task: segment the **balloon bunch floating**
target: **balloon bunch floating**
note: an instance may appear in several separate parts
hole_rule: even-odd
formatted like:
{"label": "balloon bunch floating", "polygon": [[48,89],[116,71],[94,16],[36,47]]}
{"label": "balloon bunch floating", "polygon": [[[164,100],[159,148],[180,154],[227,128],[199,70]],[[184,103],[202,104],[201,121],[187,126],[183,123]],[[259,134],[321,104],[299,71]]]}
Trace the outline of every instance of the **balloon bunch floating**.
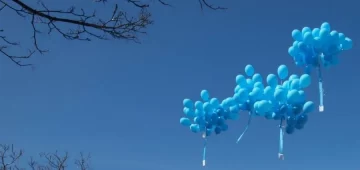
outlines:
{"label": "balloon bunch floating", "polygon": [[200,94],[202,101],[196,101],[194,104],[193,101],[189,99],[184,99],[183,102],[184,108],[183,110],[186,117],[182,117],[180,120],[180,123],[185,126],[189,127],[192,132],[197,133],[201,133],[204,140],[203,159],[202,163],[204,167],[206,164],[206,155],[207,139],[213,132],[217,135],[224,131],[228,130],[228,126],[225,121],[228,119],[236,120],[240,116],[236,113],[231,113],[229,109],[224,109],[217,98],[210,98],[208,90],[202,90]]}
{"label": "balloon bunch floating", "polygon": [[309,75],[314,68],[316,68],[318,73],[319,93],[320,96],[319,111],[323,113],[324,109],[323,98],[324,94],[322,78],[322,67],[328,67],[337,65],[340,62],[338,57],[342,51],[349,50],[352,48],[353,44],[352,40],[344,35],[344,34],[331,29],[330,24],[324,21],[320,28],[315,28],[311,30],[309,27],[304,27],[301,31],[296,29],[292,31],[292,37],[294,40],[293,45],[288,49],[288,53],[292,56],[294,60],[296,65],[303,68]]}
{"label": "balloon bunch floating", "polygon": [[311,77],[307,74],[300,75],[300,77],[294,74],[288,77],[289,72],[286,65],[279,65],[277,72],[277,76],[274,74],[267,75],[266,82],[266,88],[260,74],[254,74],[255,70],[252,65],[247,65],[245,68],[246,75],[252,78],[246,78],[245,76],[241,75],[236,76],[236,81],[237,85],[235,88],[235,93],[232,99],[233,102],[228,102],[233,104],[230,108],[236,108],[250,113],[248,123],[245,129],[238,139],[237,143],[241,140],[246,131],[247,131],[253,117],[256,116],[262,116],[268,119],[280,120],[280,141],[279,158],[283,159],[283,141],[284,131],[288,134],[294,133],[295,129],[302,130],[308,119],[307,114],[314,110],[314,103],[311,101],[306,101],[304,89],[308,87],[311,83]]}
{"label": "balloon bunch floating", "polygon": [[311,71],[315,68],[317,68],[320,97],[319,111],[324,112],[323,99],[324,94],[322,84],[322,68],[338,65],[338,57],[342,51],[352,49],[352,40],[343,34],[336,31],[331,31],[329,24],[325,22],[319,27],[312,30],[308,27],[305,27],[301,30],[292,30],[292,36],[295,41],[288,51],[293,58],[296,65],[304,69],[305,73],[300,76],[293,74],[289,76],[289,71],[286,65],[280,65],[277,70],[277,75],[273,74],[268,74],[265,81],[259,73],[255,73],[255,68],[251,65],[245,66],[245,75],[236,75],[236,85],[233,95],[225,99],[220,102],[217,98],[210,98],[208,90],[202,90],[200,96],[202,100],[194,102],[189,99],[184,99],[183,102],[185,117],[180,118],[180,123],[189,128],[192,132],[201,134],[204,140],[203,157],[203,166],[206,166],[206,156],[207,138],[214,133],[217,135],[229,129],[226,120],[237,120],[243,111],[249,114],[248,122],[244,130],[236,142],[239,142],[247,131],[251,123],[252,117],[264,117],[269,120],[275,120],[280,121],[279,126],[280,131],[279,148],[279,159],[284,159],[283,148],[284,134],[292,134],[297,130],[303,129],[308,120],[308,113],[314,111],[316,105],[311,101],[307,101],[304,89],[310,86],[311,82]]}

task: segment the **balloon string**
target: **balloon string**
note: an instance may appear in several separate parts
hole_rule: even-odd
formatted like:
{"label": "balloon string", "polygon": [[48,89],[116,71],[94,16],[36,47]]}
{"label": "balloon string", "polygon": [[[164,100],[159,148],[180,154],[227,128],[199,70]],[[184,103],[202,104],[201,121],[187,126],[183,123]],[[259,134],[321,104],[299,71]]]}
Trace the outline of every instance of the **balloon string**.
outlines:
{"label": "balloon string", "polygon": [[280,132],[279,147],[279,151],[278,155],[279,159],[282,159],[283,161],[284,157],[283,151],[284,137],[284,118],[281,118],[280,124],[279,126]]}
{"label": "balloon string", "polygon": [[319,86],[319,97],[320,101],[319,108],[319,112],[323,112],[324,110],[323,100],[324,94],[323,88],[322,75],[321,68],[319,64],[318,68],[318,72]]}
{"label": "balloon string", "polygon": [[243,136],[247,131],[251,123],[252,117],[252,113],[250,112],[247,125],[242,133],[237,140],[236,144],[237,143],[239,143]]}
{"label": "balloon string", "polygon": [[206,164],[206,151],[207,143],[206,132],[205,132],[202,137],[203,137],[204,141],[203,153],[203,157],[202,164],[204,167]]}

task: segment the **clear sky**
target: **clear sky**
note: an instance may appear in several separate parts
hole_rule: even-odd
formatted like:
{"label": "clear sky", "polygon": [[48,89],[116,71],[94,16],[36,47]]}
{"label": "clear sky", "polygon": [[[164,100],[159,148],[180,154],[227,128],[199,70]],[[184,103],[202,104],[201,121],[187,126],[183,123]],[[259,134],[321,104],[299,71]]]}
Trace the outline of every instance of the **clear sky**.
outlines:
{"label": "clear sky", "polygon": [[[354,0],[337,1],[333,0],[306,0],[300,1],[278,0],[220,1],[216,3],[230,8],[226,12],[205,10],[201,13],[197,0],[173,2],[174,8],[169,8],[156,4],[152,8],[155,24],[149,28],[148,35],[141,37],[142,44],[120,41],[93,41],[88,43],[73,41],[67,41],[55,34],[50,37],[43,36],[41,45],[52,51],[44,56],[38,55],[31,61],[36,67],[35,72],[28,68],[20,68],[4,57],[0,57],[0,111],[1,115],[0,132],[0,142],[24,148],[27,158],[43,151],[69,151],[74,157],[79,151],[91,152],[93,159],[92,164],[95,170],[197,170],[201,168],[202,141],[200,137],[179,124],[179,119],[182,115],[182,102],[183,98],[200,99],[199,93],[203,89],[209,90],[212,95],[222,99],[232,94],[235,83],[235,76],[243,72],[245,64],[252,64],[260,74],[275,73],[278,65],[285,64],[289,66],[291,73],[301,73],[300,69],[295,67],[287,51],[292,42],[291,31],[296,28],[300,29],[305,26],[319,27],[322,22],[327,21],[337,30],[352,38],[354,42],[354,48],[340,56],[341,63],[337,67],[324,71],[325,105],[325,112],[321,113],[315,112],[310,114],[309,122],[302,131],[297,131],[292,135],[285,136],[285,161],[279,161],[277,157],[279,132],[277,127],[278,122],[257,118],[240,144],[235,144],[236,139],[245,126],[247,120],[246,113],[242,114],[241,120],[231,122],[229,132],[209,138],[208,161],[208,170],[276,170],[317,170],[321,169],[336,170],[359,170],[360,141],[358,99],[360,82],[357,75],[360,71],[358,46],[360,25],[358,3]],[[9,38],[30,41],[30,25],[18,17],[5,13],[0,15],[1,27],[9,31]],[[64,7],[75,4],[85,8],[95,7],[95,3],[76,0],[46,1],[50,7]],[[318,105],[318,93],[315,75],[311,88],[306,91],[309,100],[314,100]]]}

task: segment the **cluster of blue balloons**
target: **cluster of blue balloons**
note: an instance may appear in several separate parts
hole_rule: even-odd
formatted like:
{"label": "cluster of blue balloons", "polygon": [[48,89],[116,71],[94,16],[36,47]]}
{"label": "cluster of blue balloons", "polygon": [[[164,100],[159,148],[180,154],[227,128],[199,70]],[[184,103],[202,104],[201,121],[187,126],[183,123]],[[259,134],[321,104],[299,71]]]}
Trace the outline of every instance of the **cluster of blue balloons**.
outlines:
{"label": "cluster of blue balloons", "polygon": [[286,132],[289,134],[293,133],[295,128],[298,129],[302,129],[307,121],[307,113],[314,111],[314,103],[311,101],[306,101],[304,89],[308,87],[311,83],[311,77],[307,74],[300,75],[300,77],[294,74],[290,76],[286,65],[280,65],[277,71],[277,75],[273,74],[268,74],[266,78],[266,84],[262,81],[262,77],[259,73],[254,74],[255,70],[252,65],[247,65],[245,68],[245,72],[249,79],[242,75],[236,76],[236,83],[235,92],[233,98],[233,102],[228,102],[236,104],[230,107],[231,108],[235,107],[236,109],[247,111],[252,115],[258,116],[262,116],[268,119],[280,120],[282,118],[286,118],[288,123]]}
{"label": "cluster of blue balloons", "polygon": [[345,34],[332,30],[329,23],[325,22],[318,28],[311,29],[308,27],[304,27],[301,31],[297,29],[292,31],[292,36],[294,40],[293,45],[289,47],[288,52],[293,58],[297,66],[304,67],[309,73],[313,67],[317,67],[321,66],[326,67],[337,65],[339,62],[338,56],[342,51],[352,49],[353,43],[351,39],[345,36]]}
{"label": "cluster of blue balloons", "polygon": [[189,99],[184,99],[183,102],[185,116],[180,119],[180,124],[185,126],[195,133],[202,133],[205,140],[203,156],[203,166],[205,166],[205,156],[207,139],[214,131],[216,135],[228,130],[227,120],[237,120],[240,116],[240,112],[245,111],[250,115],[247,127],[238,140],[239,141],[248,128],[252,117],[259,116],[274,120],[280,120],[279,158],[283,156],[283,137],[284,131],[288,134],[292,134],[297,130],[303,129],[308,120],[308,113],[313,112],[315,108],[315,104],[311,101],[307,101],[304,89],[310,86],[311,82],[310,74],[313,68],[317,68],[318,73],[320,101],[319,110],[321,113],[324,109],[323,104],[323,93],[321,67],[327,67],[337,65],[339,61],[338,56],[342,51],[351,49],[353,45],[352,40],[343,34],[331,29],[330,24],[325,21],[320,28],[311,29],[305,26],[301,31],[296,29],[292,31],[292,36],[294,40],[293,45],[289,47],[288,52],[293,58],[297,66],[304,68],[305,73],[300,76],[293,74],[289,76],[289,71],[287,65],[280,65],[277,70],[277,74],[268,74],[264,80],[260,73],[255,73],[255,68],[251,65],[245,66],[245,75],[240,74],[236,76],[236,86],[233,94],[220,102],[217,98],[210,98],[208,90],[202,90],[200,96],[202,100],[194,102]]}
{"label": "cluster of blue balloons", "polygon": [[292,31],[292,37],[294,40],[293,45],[289,47],[288,52],[294,60],[296,65],[304,69],[306,73],[310,74],[315,67],[318,73],[319,89],[319,111],[322,112],[324,111],[324,106],[323,101],[324,93],[322,79],[322,72],[321,67],[328,67],[337,65],[339,62],[339,58],[338,58],[342,51],[349,50],[353,47],[353,43],[351,39],[345,36],[345,34],[332,30],[330,24],[326,22],[323,22],[320,28],[311,29],[308,27],[304,27],[301,31],[297,29]]}
{"label": "cluster of blue balloons", "polygon": [[239,117],[240,111],[247,111],[253,116],[262,116],[268,119],[280,120],[282,118],[286,118],[288,123],[286,132],[290,134],[294,132],[294,129],[302,129],[307,121],[307,113],[312,112],[314,108],[314,103],[311,101],[306,101],[304,89],[311,84],[311,77],[307,74],[300,75],[300,77],[294,74],[290,76],[286,65],[282,65],[278,67],[277,74],[269,74],[266,78],[266,85],[262,77],[259,73],[255,73],[255,68],[251,65],[246,65],[245,70],[246,76],[242,75],[236,75],[236,85],[233,96],[225,99],[220,103],[217,98],[210,98],[208,90],[201,90],[201,97],[202,101],[197,101],[194,103],[189,99],[183,99],[184,110],[185,117],[180,118],[180,123],[185,126],[190,127],[190,130],[195,133],[206,132],[207,137],[214,131],[217,135],[228,129],[228,125],[226,124],[226,120],[237,120]]}
{"label": "cluster of blue balloons", "polygon": [[206,90],[202,90],[200,94],[202,101],[196,101],[195,103],[189,99],[184,99],[183,102],[184,109],[183,109],[185,116],[180,119],[180,123],[185,126],[189,127],[192,132],[197,133],[202,132],[206,133],[206,136],[210,136],[214,131],[216,135],[224,131],[228,130],[228,126],[226,123],[226,119],[234,119],[234,120],[238,118],[238,114],[234,114],[229,111],[229,109],[224,109],[217,98],[210,98],[209,92]]}

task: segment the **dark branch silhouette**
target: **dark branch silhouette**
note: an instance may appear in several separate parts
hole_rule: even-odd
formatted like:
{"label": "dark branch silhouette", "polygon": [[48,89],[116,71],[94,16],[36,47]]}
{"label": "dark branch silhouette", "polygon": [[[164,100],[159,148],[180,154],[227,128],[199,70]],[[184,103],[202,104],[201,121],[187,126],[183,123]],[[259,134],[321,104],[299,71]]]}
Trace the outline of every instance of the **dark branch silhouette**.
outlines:
{"label": "dark branch silhouette", "polygon": [[[86,155],[86,156],[82,153],[80,153],[80,158],[73,161],[75,162],[69,162],[69,156],[67,152],[62,155],[57,152],[51,153],[40,153],[40,161],[36,161],[32,156],[28,164],[28,168],[20,168],[19,162],[23,155],[23,150],[15,150],[13,145],[0,145],[0,170],[24,170],[28,169],[35,170],[64,170],[71,169],[86,170],[90,170],[90,155]],[[70,166],[70,164],[73,165],[74,166]]]}
{"label": "dark branch silhouette", "polygon": [[[27,51],[29,52],[23,55],[15,54],[10,54],[9,49],[11,47],[19,47],[20,44],[9,39],[5,36],[6,32],[0,28],[0,52],[5,56],[15,63],[20,66],[29,66],[32,64],[23,64],[21,61],[29,58],[36,52],[43,54],[49,51],[41,48],[38,41],[38,35],[42,33],[50,34],[54,32],[69,40],[75,40],[90,41],[94,38],[104,40],[113,39],[130,40],[139,43],[138,35],[146,33],[146,28],[153,23],[150,12],[148,10],[150,3],[143,3],[139,0],[124,0],[139,9],[137,16],[129,16],[126,12],[119,9],[117,4],[114,5],[107,18],[98,17],[95,12],[88,13],[85,9],[79,8],[79,9],[73,6],[65,10],[63,9],[53,9],[47,6],[43,2],[39,0],[36,7],[31,6],[22,0],[0,0],[0,12],[4,9],[10,9],[15,14],[24,18],[32,27],[32,34],[33,48]],[[225,9],[225,8],[211,5],[205,0],[198,0],[198,1],[202,10],[204,6],[214,10]],[[156,0],[161,4],[165,6],[172,6],[165,0]],[[93,0],[93,2],[106,4],[107,0]],[[42,26],[45,26],[45,31]]]}

